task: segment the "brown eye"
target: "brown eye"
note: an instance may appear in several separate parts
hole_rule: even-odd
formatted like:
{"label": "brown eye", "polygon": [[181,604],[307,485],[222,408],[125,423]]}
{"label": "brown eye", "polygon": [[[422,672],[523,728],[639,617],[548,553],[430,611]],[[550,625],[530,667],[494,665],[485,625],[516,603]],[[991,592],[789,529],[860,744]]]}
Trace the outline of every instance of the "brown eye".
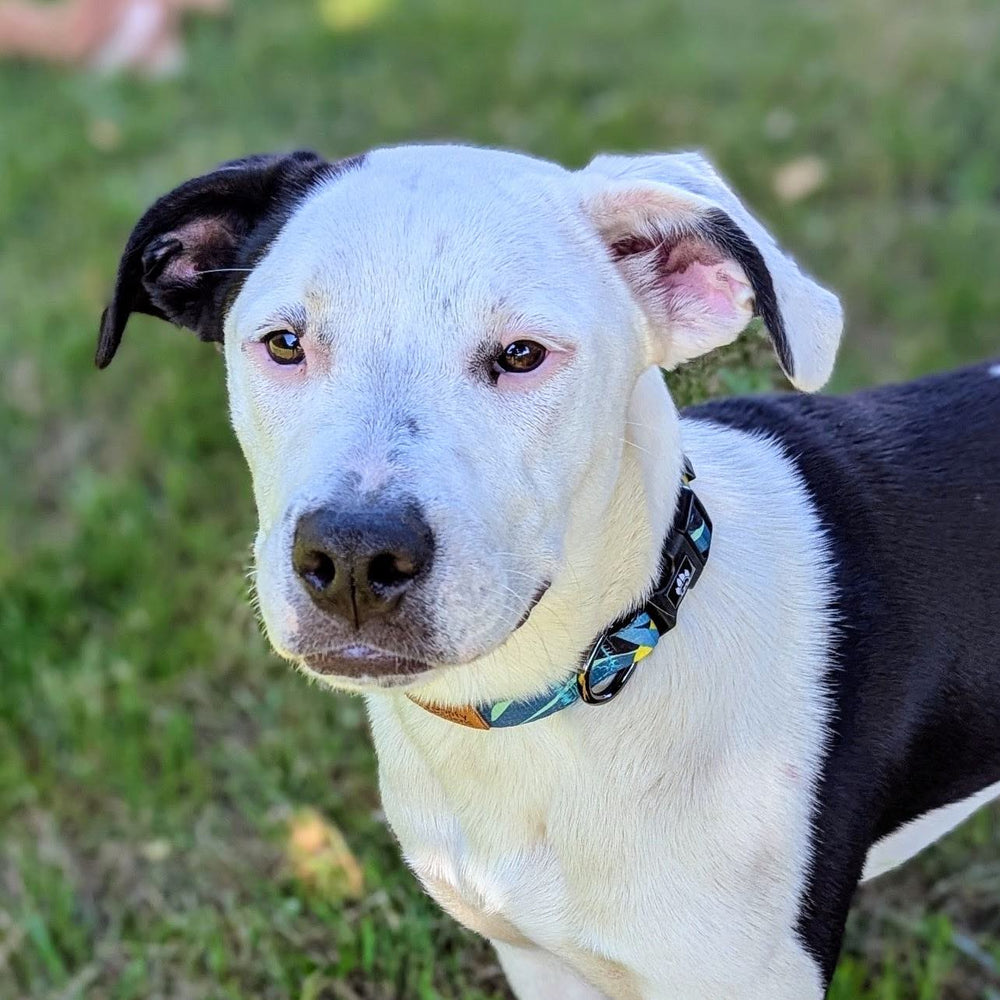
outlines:
{"label": "brown eye", "polygon": [[539,367],[547,356],[547,349],[535,342],[527,340],[516,341],[505,347],[495,362],[495,372],[528,373]]}
{"label": "brown eye", "polygon": [[283,365],[296,365],[305,360],[305,354],[297,335],[289,331],[279,331],[266,336],[263,341],[270,356],[276,363]]}

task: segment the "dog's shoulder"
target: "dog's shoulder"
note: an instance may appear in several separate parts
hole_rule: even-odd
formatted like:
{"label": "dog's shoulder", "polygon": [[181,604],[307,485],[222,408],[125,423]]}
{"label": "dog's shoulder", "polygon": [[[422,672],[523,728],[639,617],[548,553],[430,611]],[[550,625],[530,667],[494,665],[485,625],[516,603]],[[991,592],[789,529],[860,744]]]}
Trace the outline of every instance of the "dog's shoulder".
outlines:
{"label": "dog's shoulder", "polygon": [[[953,548],[964,566],[976,565],[979,582],[991,571],[1000,575],[1000,541],[996,528],[1000,514],[1000,364],[982,364],[950,373],[844,395],[777,394],[716,400],[685,410],[684,418],[709,421],[776,441],[801,478],[843,564],[856,570],[875,568],[892,576],[895,592],[914,597],[908,585],[924,586],[926,558]],[[938,593],[951,589],[938,580]],[[963,574],[952,573],[956,587]]]}
{"label": "dog's shoulder", "polygon": [[952,476],[981,458],[983,467],[973,471],[973,478],[1000,473],[994,460],[1000,451],[1000,362],[983,364],[907,382],[841,395],[818,395],[783,393],[713,400],[684,410],[684,418],[710,421],[774,439],[791,455],[810,488],[822,486],[825,477],[836,476],[841,469],[859,473],[881,465],[883,475],[896,482],[906,475]]}

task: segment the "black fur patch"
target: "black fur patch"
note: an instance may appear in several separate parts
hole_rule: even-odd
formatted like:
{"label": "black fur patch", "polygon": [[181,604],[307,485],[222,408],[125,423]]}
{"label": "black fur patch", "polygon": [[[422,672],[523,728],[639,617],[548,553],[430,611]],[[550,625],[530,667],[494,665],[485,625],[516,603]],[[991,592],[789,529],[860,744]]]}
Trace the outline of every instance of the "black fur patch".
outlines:
{"label": "black fur patch", "polygon": [[318,184],[363,163],[363,156],[332,163],[309,151],[288,154],[258,155],[226,163],[213,172],[191,180],[158,200],[144,215],[132,233],[122,257],[112,300],[102,318],[95,363],[102,369],[111,362],[119,346],[130,315],[135,312],[151,314],[195,331],[203,341],[221,341],[225,312],[246,278],[246,270],[254,267],[302,199]]}
{"label": "black fur patch", "polygon": [[834,607],[838,620],[827,681],[832,707],[831,738],[816,799],[811,875],[799,914],[798,931],[829,981],[838,958],[847,913],[870,846],[908,821],[941,806],[966,798],[1000,780],[1000,380],[983,364],[954,373],[841,397],[786,395],[716,401],[686,411],[687,416],[764,434],[779,442],[802,475],[826,533],[835,571]]}

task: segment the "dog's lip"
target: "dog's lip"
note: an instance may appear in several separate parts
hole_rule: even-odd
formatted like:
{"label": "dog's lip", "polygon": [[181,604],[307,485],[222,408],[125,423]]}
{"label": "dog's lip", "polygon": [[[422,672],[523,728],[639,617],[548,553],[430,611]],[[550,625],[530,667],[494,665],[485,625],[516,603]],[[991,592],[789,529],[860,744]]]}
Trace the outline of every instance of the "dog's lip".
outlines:
{"label": "dog's lip", "polygon": [[519,630],[527,621],[535,608],[547,592],[551,585],[551,581],[544,581],[535,592],[527,608],[520,619],[514,627],[513,632]]}
{"label": "dog's lip", "polygon": [[[446,664],[433,664],[417,658],[394,653],[360,642],[348,643],[331,650],[301,655],[299,659],[307,669],[317,674],[354,680],[376,681],[384,686],[409,682]],[[510,633],[515,632],[523,626],[551,586],[551,581],[544,581],[536,590],[522,616]],[[447,664],[458,667],[462,663]]]}
{"label": "dog's lip", "polygon": [[363,643],[352,643],[333,650],[305,655],[301,659],[307,668],[322,675],[355,678],[378,678],[384,680],[395,678],[408,678],[431,670],[433,665],[418,659],[391,653]]}

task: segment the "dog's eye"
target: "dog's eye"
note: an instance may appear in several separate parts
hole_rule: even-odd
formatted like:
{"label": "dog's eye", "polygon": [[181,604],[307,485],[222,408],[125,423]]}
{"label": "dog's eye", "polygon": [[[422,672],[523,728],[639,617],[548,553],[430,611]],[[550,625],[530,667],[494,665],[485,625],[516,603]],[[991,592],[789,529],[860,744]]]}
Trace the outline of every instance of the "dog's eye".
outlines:
{"label": "dog's eye", "polygon": [[305,358],[305,354],[297,335],[289,331],[279,331],[267,335],[263,341],[272,360],[282,365],[295,365],[301,363]]}
{"label": "dog's eye", "polygon": [[541,365],[548,353],[545,347],[535,342],[527,340],[518,340],[505,347],[495,362],[495,372],[524,373],[533,371]]}

